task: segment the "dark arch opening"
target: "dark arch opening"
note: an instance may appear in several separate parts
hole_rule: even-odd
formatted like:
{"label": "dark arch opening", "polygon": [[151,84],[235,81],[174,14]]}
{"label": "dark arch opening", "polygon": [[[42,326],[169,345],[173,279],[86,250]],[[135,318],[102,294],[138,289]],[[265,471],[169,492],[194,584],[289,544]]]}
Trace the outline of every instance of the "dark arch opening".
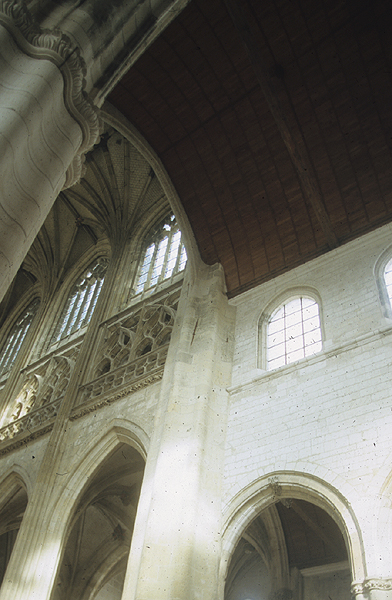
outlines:
{"label": "dark arch opening", "polygon": [[338,526],[331,516],[318,506],[304,500],[294,499],[283,499],[261,512],[244,531],[231,557],[225,588],[225,600],[315,600],[349,600],[351,580],[346,545],[342,534]]}
{"label": "dark arch opening", "polygon": [[75,508],[63,554],[61,564],[51,600],[82,600],[82,598],[120,600],[131,541],[144,470],[144,460],[136,450],[127,444],[121,444],[102,464],[92,479]]}

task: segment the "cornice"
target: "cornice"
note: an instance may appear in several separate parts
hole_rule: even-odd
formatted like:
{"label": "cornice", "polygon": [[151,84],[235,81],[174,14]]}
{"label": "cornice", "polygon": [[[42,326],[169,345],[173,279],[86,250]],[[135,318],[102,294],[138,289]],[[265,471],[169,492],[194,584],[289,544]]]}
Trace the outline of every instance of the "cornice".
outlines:
{"label": "cornice", "polygon": [[30,442],[44,435],[52,430],[55,422],[53,422],[40,429],[28,435],[22,435],[15,441],[10,443],[4,447],[0,449],[0,456],[4,456],[12,451],[17,449],[22,446],[26,446]]}
{"label": "cornice", "polygon": [[70,421],[74,421],[103,407],[107,406],[120,399],[161,380],[163,376],[163,367],[161,370],[131,384],[116,393],[113,393],[105,398],[101,398],[96,402],[89,404],[86,406],[80,406],[74,409],[74,410],[70,417]]}
{"label": "cornice", "polygon": [[64,81],[64,104],[69,114],[80,126],[82,133],[82,142],[73,161],[67,170],[64,188],[69,187],[78,181],[83,174],[84,154],[98,141],[100,125],[97,108],[87,99],[84,92],[86,65],[78,47],[74,46],[69,38],[59,30],[43,30],[34,22],[31,15],[25,6],[12,0],[0,0],[0,24],[4,26],[13,38],[21,51],[32,58],[51,61],[60,71]]}

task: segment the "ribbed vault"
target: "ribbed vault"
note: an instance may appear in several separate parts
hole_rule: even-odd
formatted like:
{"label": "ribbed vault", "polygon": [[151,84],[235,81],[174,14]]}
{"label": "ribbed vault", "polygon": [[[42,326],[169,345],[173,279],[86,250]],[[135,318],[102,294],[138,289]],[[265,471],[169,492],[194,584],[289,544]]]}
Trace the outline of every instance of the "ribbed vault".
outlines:
{"label": "ribbed vault", "polygon": [[0,322],[23,294],[33,285],[38,284],[41,298],[48,298],[57,291],[73,268],[84,255],[94,254],[99,246],[101,252],[109,255],[114,250],[122,247],[134,236],[139,236],[143,230],[167,214],[170,209],[169,203],[153,170],[145,158],[123,136],[108,126],[101,137],[100,142],[87,156],[84,176],[78,184],[61,192],[33,243],[13,283],[0,306]]}

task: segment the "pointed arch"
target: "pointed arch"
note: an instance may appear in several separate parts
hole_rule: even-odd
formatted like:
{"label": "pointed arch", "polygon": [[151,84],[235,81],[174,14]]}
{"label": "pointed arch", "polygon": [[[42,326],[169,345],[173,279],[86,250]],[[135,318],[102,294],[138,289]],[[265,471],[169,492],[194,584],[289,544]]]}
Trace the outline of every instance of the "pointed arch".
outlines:
{"label": "pointed arch", "polygon": [[77,505],[83,493],[87,488],[91,480],[98,471],[104,462],[119,445],[124,443],[132,447],[146,460],[149,441],[148,437],[142,428],[133,422],[120,419],[114,419],[108,425],[105,432],[96,436],[90,441],[82,459],[74,467],[68,477],[60,498],[57,501],[53,511],[52,522],[63,521],[65,517],[69,523],[73,510]]}
{"label": "pointed arch", "polygon": [[325,511],[337,524],[345,541],[353,580],[360,581],[364,580],[366,576],[366,569],[362,536],[355,514],[348,502],[339,491],[326,482],[311,474],[289,471],[280,471],[267,474],[254,481],[235,496],[227,507],[223,515],[222,550],[219,578],[219,598],[223,599],[225,580],[231,556],[237,544],[243,533],[252,521],[266,508],[274,504],[280,499],[287,498],[303,500],[313,503]]}
{"label": "pointed arch", "polygon": [[[84,516],[88,510],[100,510],[93,501],[100,497],[100,494],[112,490],[117,482],[111,480],[110,470],[105,474],[102,484],[96,481],[102,476],[102,469],[116,454],[125,445],[134,450],[139,458],[135,461],[145,463],[149,441],[147,436],[143,429],[133,422],[121,419],[113,419],[101,434],[94,436],[88,443],[82,458],[73,466],[72,471],[68,474],[54,503],[47,529],[53,533],[54,542],[51,546],[51,553],[41,559],[46,566],[46,570],[51,570],[51,586],[61,575],[61,571],[64,558],[69,551],[68,546],[68,538],[75,532],[74,527],[78,527],[78,518]],[[112,535],[116,533],[116,528],[111,534],[106,527],[102,543],[106,544],[106,549],[101,558],[106,561],[106,574],[116,566],[112,563],[124,558],[115,552],[115,546],[108,544]],[[118,534],[122,536],[124,533],[128,552],[132,531],[131,523],[120,521]],[[141,484],[143,471],[137,468],[132,476],[135,480],[136,486]],[[133,505],[133,501],[124,496],[124,505],[136,514],[136,509]],[[102,581],[91,572],[90,576],[94,581],[94,585],[99,587]],[[115,489],[114,494],[126,494],[127,490]],[[120,479],[124,470],[118,471]],[[110,553],[105,555],[109,547]]]}
{"label": "pointed arch", "polygon": [[23,488],[25,491],[28,498],[31,496],[33,485],[30,475],[26,469],[18,464],[13,464],[0,478],[0,509],[4,505],[17,489]]}
{"label": "pointed arch", "polygon": [[112,553],[107,558],[101,565],[99,569],[91,577],[89,586],[81,600],[93,600],[101,589],[105,585],[115,576],[125,571],[129,549],[127,548],[118,548]]}
{"label": "pointed arch", "polygon": [[[378,492],[375,496],[377,503],[374,508],[371,523],[371,527],[374,541],[380,549],[380,556],[382,556],[383,562],[388,570],[388,577],[390,572],[390,566],[392,562],[392,549],[391,545],[392,525],[392,469],[390,471],[380,487]],[[392,455],[389,455],[389,464],[392,464]]]}
{"label": "pointed arch", "polygon": [[3,582],[4,578],[24,516],[28,502],[27,488],[26,481],[28,481],[27,473],[17,465],[14,465],[3,477],[0,482],[0,587]]}
{"label": "pointed arch", "polygon": [[161,161],[149,144],[136,129],[120,112],[106,101],[101,110],[102,119],[118,131],[130,142],[131,142],[150,164],[156,174],[163,189],[169,201],[171,207],[175,215],[184,239],[188,258],[189,269],[193,280],[197,273],[197,269],[204,265],[200,255],[192,229],[180,199]]}

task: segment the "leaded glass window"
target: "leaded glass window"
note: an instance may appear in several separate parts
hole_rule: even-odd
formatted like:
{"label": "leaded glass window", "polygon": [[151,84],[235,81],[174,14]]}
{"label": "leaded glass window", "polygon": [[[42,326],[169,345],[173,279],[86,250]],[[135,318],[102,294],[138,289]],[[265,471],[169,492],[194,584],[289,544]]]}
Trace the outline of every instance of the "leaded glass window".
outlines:
{"label": "leaded glass window", "polygon": [[101,258],[89,267],[80,278],[73,288],[60,318],[57,324],[51,343],[55,343],[69,336],[87,325],[90,321],[103,285],[105,275],[107,270],[108,262],[107,258]]}
{"label": "leaded glass window", "polygon": [[322,339],[318,304],[313,298],[303,297],[297,297],[282,304],[270,317],[267,327],[267,369],[271,370],[315,354],[322,350]]}
{"label": "leaded glass window", "polygon": [[138,294],[145,290],[151,288],[185,269],[187,258],[186,251],[181,239],[181,234],[173,214],[159,226],[152,236],[149,237],[138,274],[135,293]]}
{"label": "leaded glass window", "polygon": [[4,345],[0,355],[0,376],[11,369],[16,359],[20,349],[38,309],[40,301],[37,297],[28,307],[14,325]]}
{"label": "leaded glass window", "polygon": [[392,258],[387,264],[385,268],[384,274],[384,278],[387,291],[387,292],[391,306],[392,306]]}

